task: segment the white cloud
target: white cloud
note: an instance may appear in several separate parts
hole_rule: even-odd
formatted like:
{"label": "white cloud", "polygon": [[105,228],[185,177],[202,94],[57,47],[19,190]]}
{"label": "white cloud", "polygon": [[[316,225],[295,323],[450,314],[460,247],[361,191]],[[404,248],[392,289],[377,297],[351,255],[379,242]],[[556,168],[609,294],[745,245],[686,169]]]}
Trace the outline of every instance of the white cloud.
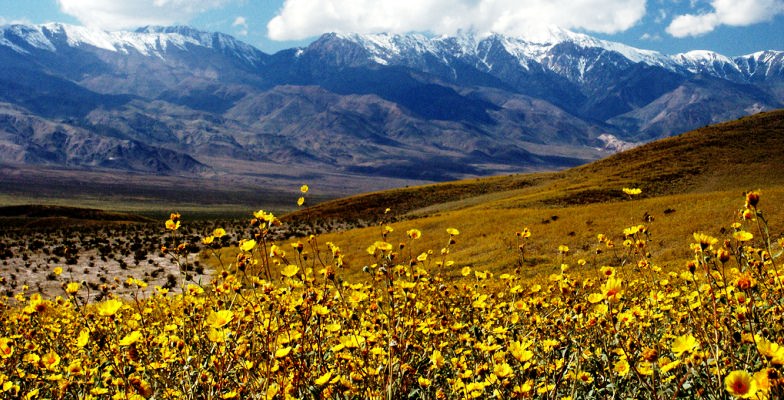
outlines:
{"label": "white cloud", "polygon": [[248,24],[246,18],[242,16],[237,16],[232,24],[232,27],[239,28],[239,31],[236,33],[241,36],[247,36],[248,34]]}
{"label": "white cloud", "polygon": [[148,25],[169,25],[177,23],[186,23],[194,16],[203,12],[220,7],[231,0],[136,0],[128,1],[106,0],[58,0],[61,11],[76,18],[84,25],[109,30],[115,30],[131,28]]}
{"label": "white cloud", "polygon": [[640,38],[641,40],[650,41],[660,41],[663,39],[657,34],[643,33]]}
{"label": "white cloud", "polygon": [[677,37],[696,36],[710,32],[722,25],[737,26],[746,26],[771,20],[778,15],[784,14],[784,0],[714,0],[710,3],[714,11],[697,14],[686,14],[675,17],[666,30],[670,35]]}
{"label": "white cloud", "polygon": [[557,25],[564,28],[606,33],[613,33],[626,30],[638,23],[645,14],[646,0],[285,0],[281,10],[267,25],[268,35],[273,40],[298,40],[329,32],[352,32],[363,33],[382,32],[401,33],[413,31],[430,32],[438,34],[451,34],[461,30],[472,30],[478,33],[496,32],[512,35],[524,34],[538,26]]}

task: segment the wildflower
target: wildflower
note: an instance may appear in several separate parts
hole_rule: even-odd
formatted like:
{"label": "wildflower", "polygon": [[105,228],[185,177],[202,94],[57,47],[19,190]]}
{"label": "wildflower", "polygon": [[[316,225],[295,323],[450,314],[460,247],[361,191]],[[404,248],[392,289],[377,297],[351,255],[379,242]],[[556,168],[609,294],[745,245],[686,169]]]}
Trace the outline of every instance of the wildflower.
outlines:
{"label": "wildflower", "polygon": [[241,240],[240,243],[240,249],[245,252],[248,252],[252,250],[256,245],[256,241],[252,239],[248,240]]}
{"label": "wildflower", "polygon": [[615,363],[613,370],[620,376],[625,376],[629,373],[630,369],[630,365],[626,359],[622,359]]}
{"label": "wildflower", "polygon": [[512,368],[509,364],[504,362],[505,363],[500,364],[496,364],[493,370],[493,372],[497,377],[501,378],[505,378],[511,376],[514,372]]}
{"label": "wildflower", "polygon": [[425,388],[430,386],[431,384],[431,380],[421,376],[417,379],[419,385]]}
{"label": "wildflower", "polygon": [[71,282],[66,285],[65,289],[66,293],[73,295],[74,294],[78,292],[80,288],[80,284],[76,282]]}
{"label": "wildflower", "polygon": [[62,267],[56,267],[55,269],[54,267],[53,273],[57,276],[61,275],[63,271]]}
{"label": "wildflower", "polygon": [[430,360],[432,364],[432,367],[436,369],[443,367],[445,362],[444,358],[439,350],[434,350],[430,357]]}
{"label": "wildflower", "polygon": [[696,231],[693,235],[694,239],[698,242],[700,250],[704,251],[710,248],[719,241],[719,240],[708,235],[701,233],[696,233]]}
{"label": "wildflower", "polygon": [[291,264],[284,267],[281,271],[281,275],[290,278],[296,275],[299,271],[299,267],[296,265]]}
{"label": "wildflower", "polygon": [[753,238],[753,234],[749,232],[740,230],[742,231],[733,232],[733,238],[740,242],[745,242],[750,240]]}
{"label": "wildflower", "polygon": [[319,386],[322,386],[328,383],[332,376],[332,371],[328,371],[322,375],[318,378],[316,379],[314,383]]}
{"label": "wildflower", "polygon": [[577,374],[577,381],[583,384],[591,384],[593,381],[593,377],[590,373],[583,371],[582,371]]}
{"label": "wildflower", "polygon": [[760,199],[761,193],[758,191],[751,191],[746,194],[746,208],[752,208],[756,207]]}
{"label": "wildflower", "polygon": [[293,347],[289,346],[287,347],[279,348],[275,353],[275,358],[284,358],[291,352],[292,348]]}
{"label": "wildflower", "polygon": [[450,236],[457,236],[460,234],[459,230],[458,230],[454,228],[449,228],[448,227],[447,232]]}
{"label": "wildflower", "polygon": [[305,202],[305,198],[303,197],[299,197],[297,201],[297,205],[300,206],[302,206]]}
{"label": "wildflower", "polygon": [[622,285],[622,280],[611,277],[601,286],[602,294],[605,298],[611,301],[615,301],[619,299],[623,295],[624,291]]}
{"label": "wildflower", "polygon": [[563,255],[564,255],[568,254],[569,250],[570,250],[568,246],[564,245],[559,245],[558,248],[558,252]]}
{"label": "wildflower", "polygon": [[85,328],[80,331],[78,336],[77,339],[77,346],[81,348],[82,348],[88,343],[89,339],[89,330]]}
{"label": "wildflower", "polygon": [[119,300],[115,299],[111,299],[104,302],[98,304],[97,307],[99,315],[104,316],[112,316],[123,306],[123,302]]}
{"label": "wildflower", "polygon": [[518,341],[514,341],[510,343],[509,350],[514,358],[521,362],[526,362],[533,358],[534,353],[527,349],[531,344],[525,345]]}
{"label": "wildflower", "polygon": [[309,189],[308,185],[304,184],[300,187],[300,192],[304,194],[306,194],[307,193]]}
{"label": "wildflower", "polygon": [[699,343],[693,335],[689,334],[686,334],[681,336],[676,337],[671,347],[672,351],[679,357],[685,352],[691,352],[699,346]]}
{"label": "wildflower", "polygon": [[639,188],[628,188],[624,187],[622,190],[624,193],[630,196],[632,196],[641,194],[642,190]]}
{"label": "wildflower", "polygon": [[221,328],[231,322],[234,317],[234,313],[230,310],[223,310],[215,312],[214,311],[210,313],[206,320],[207,325],[213,328]]}
{"label": "wildflower", "polygon": [[137,342],[143,338],[143,335],[138,331],[133,331],[121,339],[119,343],[120,346],[129,346]]}
{"label": "wildflower", "polygon": [[173,231],[178,229],[180,226],[180,222],[179,220],[175,221],[171,219],[170,219],[166,221],[165,224],[166,229],[171,230]]}
{"label": "wildflower", "polygon": [[56,370],[61,360],[59,355],[52,350],[41,357],[41,361],[44,367],[49,370],[52,371]]}
{"label": "wildflower", "polygon": [[739,370],[731,372],[725,379],[724,381],[727,392],[734,396],[742,398],[753,398],[757,391],[757,385],[752,375],[745,371]]}
{"label": "wildflower", "polygon": [[421,238],[422,234],[418,229],[411,229],[406,232],[408,236],[412,239],[417,239]]}
{"label": "wildflower", "polygon": [[12,341],[10,338],[0,338],[0,357],[4,358],[8,358],[12,355],[14,351],[13,347],[10,345]]}

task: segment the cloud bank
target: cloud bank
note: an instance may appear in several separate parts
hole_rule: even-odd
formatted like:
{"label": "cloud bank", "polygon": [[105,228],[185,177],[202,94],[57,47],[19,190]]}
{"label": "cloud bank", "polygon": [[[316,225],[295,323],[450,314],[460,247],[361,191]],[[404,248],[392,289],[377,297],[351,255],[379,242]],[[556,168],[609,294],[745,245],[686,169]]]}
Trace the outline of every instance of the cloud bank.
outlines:
{"label": "cloud bank", "polygon": [[627,30],[640,21],[646,12],[646,0],[285,0],[281,10],[267,25],[268,35],[272,40],[300,40],[327,32],[345,32],[368,33],[380,32],[401,33],[416,31],[440,34],[453,34],[460,30],[471,30],[480,34],[492,32],[514,35],[524,34],[542,26],[555,25],[565,28],[605,33],[614,33]]}
{"label": "cloud bank", "polygon": [[134,0],[130,1],[102,0],[57,0],[61,11],[78,19],[83,25],[108,30],[117,30],[149,25],[169,25],[188,22],[194,16],[209,10],[220,7],[231,0]]}
{"label": "cloud bank", "polygon": [[696,14],[688,14],[677,16],[666,29],[667,33],[675,37],[697,36],[708,33],[722,25],[735,26],[745,26],[768,21],[779,15],[784,13],[784,0],[713,0],[710,5],[714,11]]}

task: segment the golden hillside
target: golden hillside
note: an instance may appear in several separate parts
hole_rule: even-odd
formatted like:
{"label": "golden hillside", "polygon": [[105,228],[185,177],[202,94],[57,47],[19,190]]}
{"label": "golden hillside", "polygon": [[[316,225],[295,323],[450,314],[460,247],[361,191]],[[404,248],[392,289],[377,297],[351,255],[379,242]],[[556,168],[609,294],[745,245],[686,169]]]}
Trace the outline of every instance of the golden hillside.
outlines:
{"label": "golden hillside", "polygon": [[[771,222],[772,229],[781,229],[781,201],[784,197],[782,168],[784,164],[784,110],[756,115],[704,128],[642,146],[587,165],[556,173],[527,174],[469,180],[373,193],[331,201],[285,216],[288,221],[307,220],[316,223],[327,220],[376,223],[396,221],[390,241],[405,241],[405,230],[415,227],[425,232],[424,238],[405,251],[441,250],[447,240],[446,227],[453,227],[462,231],[456,249],[450,256],[458,266],[470,265],[502,272],[520,264],[515,233],[527,226],[534,232],[526,251],[539,257],[524,261],[533,276],[561,262],[556,257],[559,244],[568,245],[574,262],[581,258],[598,263],[611,263],[611,253],[596,254],[596,235],[602,233],[621,243],[623,229],[653,216],[651,231],[656,251],[651,257],[665,265],[677,263],[691,256],[688,247],[693,232],[706,232],[719,236],[732,223],[745,191],[761,189],[763,193],[763,209],[774,218]],[[339,231],[326,236],[351,254],[355,264],[370,261],[364,251],[367,245],[380,238],[380,230],[376,225],[368,228]],[[622,187],[640,187],[644,193],[633,200],[622,192]]]}

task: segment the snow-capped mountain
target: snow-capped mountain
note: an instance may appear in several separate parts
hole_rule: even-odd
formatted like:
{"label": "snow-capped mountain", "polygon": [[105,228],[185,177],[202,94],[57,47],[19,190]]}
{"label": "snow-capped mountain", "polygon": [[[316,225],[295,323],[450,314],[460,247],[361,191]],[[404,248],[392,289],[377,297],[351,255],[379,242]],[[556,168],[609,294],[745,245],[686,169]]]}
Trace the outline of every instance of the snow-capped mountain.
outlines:
{"label": "snow-capped mountain", "polygon": [[698,50],[672,55],[665,55],[655,51],[635,48],[624,44],[599,39],[551,26],[547,31],[528,37],[517,38],[495,34],[480,38],[468,33],[451,36],[428,37],[421,34],[332,34],[324,36],[319,40],[340,40],[354,43],[366,53],[364,59],[355,59],[354,63],[373,62],[383,65],[400,65],[413,66],[428,58],[448,64],[458,60],[469,63],[480,69],[491,72],[498,67],[492,56],[493,51],[502,51],[517,63],[522,69],[528,70],[539,66],[575,81],[581,81],[593,68],[607,68],[607,64],[601,63],[602,59],[614,60],[613,65],[623,69],[638,63],[682,74],[705,74],[724,79],[747,82],[751,80],[755,72],[761,68],[775,71],[767,76],[777,75],[780,79],[784,55],[782,51],[765,51],[733,58],[712,51]]}
{"label": "snow-capped mountain", "polygon": [[[0,150],[0,162],[66,165],[70,167],[127,169],[161,173],[213,173],[256,174],[272,165],[305,164],[325,173],[379,175],[428,180],[556,168],[585,162],[637,143],[757,112],[784,107],[784,52],[770,50],[733,58],[704,50],[669,56],[556,28],[519,37],[462,33],[454,36],[325,34],[306,47],[269,55],[230,36],[182,27],[148,27],[126,32],[107,32],[63,24],[0,26]],[[273,173],[289,173],[290,167]]]}
{"label": "snow-capped mountain", "polygon": [[131,32],[110,32],[78,26],[58,23],[49,23],[41,25],[13,25],[3,29],[0,44],[6,45],[20,53],[29,53],[31,48],[53,52],[69,47],[76,48],[87,46],[97,49],[125,54],[136,53],[145,56],[165,57],[167,52],[173,49],[188,51],[191,46],[218,50],[245,60],[250,64],[261,65],[265,54],[251,46],[228,35],[217,33],[206,33],[187,27],[145,27]]}

